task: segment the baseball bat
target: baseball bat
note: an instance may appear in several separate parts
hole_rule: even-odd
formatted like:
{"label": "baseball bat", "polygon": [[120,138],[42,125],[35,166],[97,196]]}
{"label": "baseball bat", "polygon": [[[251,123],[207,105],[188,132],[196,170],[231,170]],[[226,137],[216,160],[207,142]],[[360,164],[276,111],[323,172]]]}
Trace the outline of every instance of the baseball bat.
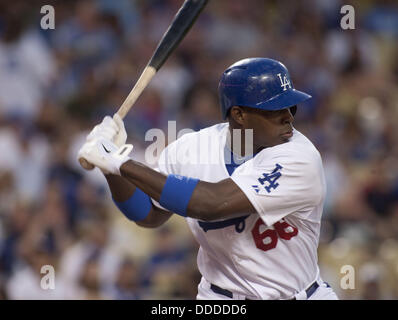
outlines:
{"label": "baseball bat", "polygon": [[[186,0],[175,16],[169,27],[159,42],[155,51],[147,65],[144,69],[138,80],[133,88],[117,112],[122,119],[123,119],[146,87],[157,72],[162,66],[190,29],[209,0]],[[95,167],[83,158],[79,158],[79,162],[82,167],[88,170],[91,170]]]}

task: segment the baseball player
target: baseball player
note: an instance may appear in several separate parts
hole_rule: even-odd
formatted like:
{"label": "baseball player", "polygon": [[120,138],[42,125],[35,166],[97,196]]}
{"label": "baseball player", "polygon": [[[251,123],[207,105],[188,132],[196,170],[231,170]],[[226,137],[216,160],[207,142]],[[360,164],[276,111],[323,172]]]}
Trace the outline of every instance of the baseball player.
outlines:
{"label": "baseball player", "polygon": [[[103,171],[110,187],[114,202],[126,216],[140,226],[149,228],[160,226],[173,214],[185,217],[194,236],[200,245],[197,262],[202,278],[198,288],[197,299],[258,299],[273,300],[338,299],[331,287],[321,279],[317,262],[317,250],[322,212],[325,195],[325,181],[321,157],[314,145],[292,125],[298,104],[312,97],[294,88],[287,69],[281,62],[264,58],[251,58],[239,61],[231,66],[223,73],[219,86],[219,91],[222,115],[227,121],[181,137],[164,149],[158,161],[158,170],[154,170],[127,157],[133,146],[125,144],[126,138],[123,122],[117,115],[113,118],[107,117],[93,129],[79,153],[79,157],[83,157]],[[246,139],[237,139],[234,130],[239,130]],[[251,134],[250,148],[246,148]]]}

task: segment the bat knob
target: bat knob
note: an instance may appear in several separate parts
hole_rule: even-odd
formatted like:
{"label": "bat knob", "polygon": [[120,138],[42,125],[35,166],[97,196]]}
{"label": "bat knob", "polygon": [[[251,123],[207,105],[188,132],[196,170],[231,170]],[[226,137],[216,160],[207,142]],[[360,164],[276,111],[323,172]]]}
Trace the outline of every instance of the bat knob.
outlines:
{"label": "bat knob", "polygon": [[78,159],[80,164],[84,169],[89,170],[93,170],[95,166],[90,163],[84,158],[80,158]]}

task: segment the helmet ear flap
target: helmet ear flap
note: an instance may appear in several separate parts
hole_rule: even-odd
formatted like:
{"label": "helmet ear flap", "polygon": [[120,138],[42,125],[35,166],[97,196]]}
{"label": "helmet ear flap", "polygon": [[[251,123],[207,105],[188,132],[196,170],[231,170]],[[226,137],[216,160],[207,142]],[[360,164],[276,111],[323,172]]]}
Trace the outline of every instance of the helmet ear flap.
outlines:
{"label": "helmet ear flap", "polygon": [[297,110],[297,106],[296,105],[289,108],[292,115],[294,116],[296,114]]}

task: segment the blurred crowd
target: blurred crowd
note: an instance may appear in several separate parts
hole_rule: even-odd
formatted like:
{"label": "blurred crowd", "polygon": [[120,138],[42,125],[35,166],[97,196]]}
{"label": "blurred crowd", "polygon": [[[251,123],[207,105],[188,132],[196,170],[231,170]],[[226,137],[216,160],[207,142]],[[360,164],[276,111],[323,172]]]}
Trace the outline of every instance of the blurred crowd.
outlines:
{"label": "blurred crowd", "polygon": [[[181,217],[174,217],[161,229],[149,230],[139,228],[125,218],[113,205],[104,178],[97,170],[86,172],[79,167],[76,154],[89,130],[105,116],[113,114],[125,99],[183,1],[179,0],[133,0],[5,1],[0,2],[0,299],[194,299],[200,277],[196,264],[197,245]],[[319,262],[322,276],[331,284],[341,299],[398,299],[398,132],[395,122],[398,117],[398,3],[394,0],[329,1],[315,0],[285,1],[239,0],[211,0],[190,32],[141,96],[125,120],[129,142],[135,145],[134,157],[145,162],[145,150],[152,143],[146,134],[150,128],[158,128],[167,131],[168,121],[177,121],[177,129],[189,128],[197,130],[221,121],[217,92],[219,78],[225,68],[241,58],[262,56],[280,60],[289,68],[295,87],[310,93],[314,98],[299,107],[294,126],[311,139],[322,154],[328,187],[319,247]],[[340,7],[350,3],[355,9],[355,30],[342,30]],[[41,7],[49,3],[55,8],[55,29],[41,30]],[[55,268],[55,290],[42,290],[40,284],[44,264]],[[355,271],[355,289],[342,289],[342,266],[351,265]]]}

